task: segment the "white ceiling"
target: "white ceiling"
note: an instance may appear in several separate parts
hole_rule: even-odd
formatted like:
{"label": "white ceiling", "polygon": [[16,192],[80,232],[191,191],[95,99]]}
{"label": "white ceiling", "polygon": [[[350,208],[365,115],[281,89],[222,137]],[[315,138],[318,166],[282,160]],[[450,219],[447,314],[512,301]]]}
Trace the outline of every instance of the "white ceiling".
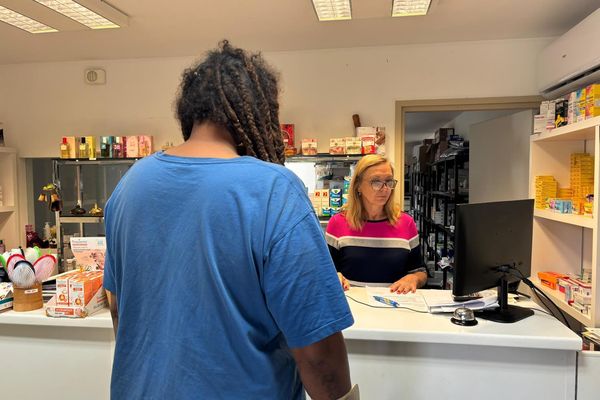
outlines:
{"label": "white ceiling", "polygon": [[[278,51],[442,42],[559,36],[600,6],[599,0],[433,0],[429,15],[422,17],[390,18],[391,0],[352,0],[353,20],[347,21],[318,23],[310,0],[109,0],[110,4],[129,16],[129,25],[121,29],[100,31],[76,30],[34,35],[0,22],[0,64],[32,62],[176,56],[193,56],[215,46],[220,39],[227,38],[235,45],[256,50]],[[38,15],[45,15],[57,24],[73,29],[79,26],[72,21],[60,21],[63,17],[30,0],[0,0],[0,5],[5,5],[17,11],[21,9],[33,10]]]}

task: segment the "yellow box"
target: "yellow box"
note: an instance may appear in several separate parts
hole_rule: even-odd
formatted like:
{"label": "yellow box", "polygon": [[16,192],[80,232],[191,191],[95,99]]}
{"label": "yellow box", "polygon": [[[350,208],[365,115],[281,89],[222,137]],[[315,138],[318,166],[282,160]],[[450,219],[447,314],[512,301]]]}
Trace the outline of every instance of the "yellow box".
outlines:
{"label": "yellow box", "polygon": [[585,88],[586,103],[585,112],[585,118],[587,119],[595,117],[600,115],[600,84],[592,84]]}

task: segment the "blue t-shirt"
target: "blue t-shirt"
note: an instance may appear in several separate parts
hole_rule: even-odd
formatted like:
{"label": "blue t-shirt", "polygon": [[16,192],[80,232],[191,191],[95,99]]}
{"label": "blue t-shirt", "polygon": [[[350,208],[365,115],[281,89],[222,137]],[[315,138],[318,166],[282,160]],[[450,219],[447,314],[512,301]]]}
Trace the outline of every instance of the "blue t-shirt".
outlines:
{"label": "blue t-shirt", "polygon": [[111,384],[111,399],[304,399],[304,391],[289,348],[308,346],[352,325],[353,320],[313,209],[298,178],[287,168],[248,157],[230,159],[188,158],[158,153],[137,162],[122,179],[105,207],[107,246],[104,287],[117,295],[119,320]]}

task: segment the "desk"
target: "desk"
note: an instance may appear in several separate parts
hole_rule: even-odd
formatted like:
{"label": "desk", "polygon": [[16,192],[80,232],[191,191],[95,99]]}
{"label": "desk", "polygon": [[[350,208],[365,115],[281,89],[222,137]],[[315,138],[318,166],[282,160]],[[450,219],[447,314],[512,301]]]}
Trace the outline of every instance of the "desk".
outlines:
{"label": "desk", "polygon": [[[392,308],[372,308],[348,299],[355,321],[353,326],[344,331],[353,383],[358,383],[363,399],[483,399],[487,400],[524,399],[536,400],[575,399],[576,383],[576,352],[581,349],[581,339],[551,316],[538,312],[533,316],[512,324],[501,324],[479,319],[478,326],[464,327],[450,323],[450,314],[430,314]],[[353,287],[345,294],[359,301],[369,302],[365,288]],[[535,303],[528,302],[520,305],[536,307]]]}

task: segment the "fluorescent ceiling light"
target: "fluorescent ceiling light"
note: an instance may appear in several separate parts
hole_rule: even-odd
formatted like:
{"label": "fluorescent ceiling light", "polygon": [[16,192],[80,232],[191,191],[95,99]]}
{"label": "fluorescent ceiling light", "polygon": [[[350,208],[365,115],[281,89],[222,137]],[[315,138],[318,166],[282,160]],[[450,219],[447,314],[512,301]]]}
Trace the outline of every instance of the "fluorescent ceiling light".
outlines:
{"label": "fluorescent ceiling light", "polygon": [[350,0],[312,0],[314,7],[318,17],[319,21],[326,21],[347,20],[351,20],[351,9]]}
{"label": "fluorescent ceiling light", "polygon": [[409,16],[421,16],[426,15],[430,6],[431,0],[394,0],[392,7],[392,17]]}
{"label": "fluorescent ceiling light", "polygon": [[5,7],[0,6],[0,21],[4,22],[31,33],[42,33],[57,32],[57,30],[42,23],[38,21],[32,19],[21,14],[13,11]]}
{"label": "fluorescent ceiling light", "polygon": [[73,0],[33,0],[86,26],[92,29],[100,29],[119,28],[120,26],[113,22],[83,6]]}

